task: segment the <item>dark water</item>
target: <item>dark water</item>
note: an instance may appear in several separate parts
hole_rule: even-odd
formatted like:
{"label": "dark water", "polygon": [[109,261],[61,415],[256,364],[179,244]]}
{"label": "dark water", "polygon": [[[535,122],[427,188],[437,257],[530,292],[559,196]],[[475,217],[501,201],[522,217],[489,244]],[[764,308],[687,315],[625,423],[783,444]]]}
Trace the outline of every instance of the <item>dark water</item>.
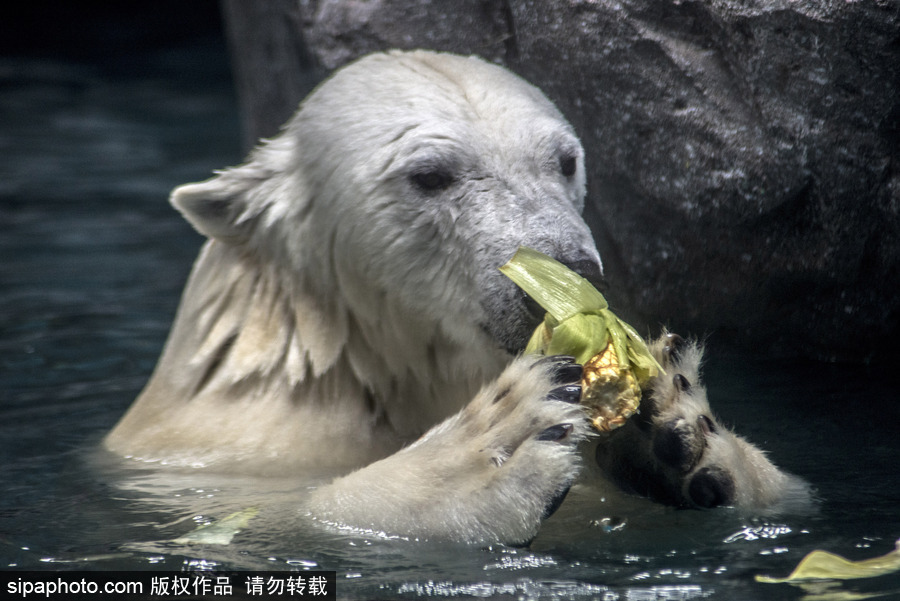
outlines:
{"label": "dark water", "polygon": [[[626,515],[609,515],[602,502],[577,491],[529,549],[438,545],[362,533],[333,533],[312,528],[292,510],[291,499],[301,485],[290,481],[239,479],[126,467],[96,451],[98,441],[132,402],[156,361],[190,265],[201,241],[165,201],[173,185],[207,177],[211,170],[239,161],[237,114],[219,45],[194,44],[189,52],[172,49],[143,58],[142,69],[118,70],[58,59],[0,59],[0,499],[0,569],[193,569],[198,567],[337,570],[340,598],[451,597],[646,599],[849,599],[854,592],[900,595],[900,575],[811,589],[754,583],[754,574],[786,575],[807,552],[820,547],[857,560],[887,553],[900,536],[900,405],[897,370],[875,367],[767,362],[764,358],[742,359],[722,348],[711,358],[706,374],[715,409],[744,435],[769,450],[775,462],[811,482],[819,499],[815,512],[773,517],[745,517],[726,509],[708,512],[678,511],[637,502]],[[170,542],[197,526],[253,505],[261,514],[227,546]],[[604,528],[606,517],[625,518],[621,528]]]}

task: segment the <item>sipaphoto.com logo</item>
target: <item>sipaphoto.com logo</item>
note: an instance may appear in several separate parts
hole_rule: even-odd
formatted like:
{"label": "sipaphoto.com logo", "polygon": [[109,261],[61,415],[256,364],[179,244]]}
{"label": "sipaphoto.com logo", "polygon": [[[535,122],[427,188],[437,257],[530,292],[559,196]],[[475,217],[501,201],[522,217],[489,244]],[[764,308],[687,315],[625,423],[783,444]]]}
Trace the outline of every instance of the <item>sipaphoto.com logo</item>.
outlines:
{"label": "sipaphoto.com logo", "polygon": [[216,572],[212,571],[178,572],[154,571],[66,572],[34,571],[0,572],[0,591],[6,591],[5,599],[58,599],[62,601],[98,601],[189,600],[232,601],[253,600],[268,601],[278,599],[297,601],[307,599],[336,600],[336,571],[275,572],[241,571]]}
{"label": "sipaphoto.com logo", "polygon": [[82,573],[55,573],[35,572],[21,575],[7,581],[5,589],[9,595],[21,598],[43,597],[47,598],[56,597],[61,599],[88,598],[105,594],[123,597],[143,595],[144,591],[144,583],[139,580],[122,579],[122,573],[99,573],[95,576]]}

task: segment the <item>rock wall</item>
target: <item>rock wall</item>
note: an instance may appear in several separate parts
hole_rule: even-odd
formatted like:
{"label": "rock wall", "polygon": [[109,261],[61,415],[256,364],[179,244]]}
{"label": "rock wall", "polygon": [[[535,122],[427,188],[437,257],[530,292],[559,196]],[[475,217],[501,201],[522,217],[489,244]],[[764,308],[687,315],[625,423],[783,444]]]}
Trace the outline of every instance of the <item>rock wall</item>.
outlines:
{"label": "rock wall", "polygon": [[646,332],[667,324],[681,333],[710,334],[712,341],[777,356],[867,361],[900,358],[900,235],[900,3],[895,0],[453,0],[281,0],[257,3],[223,0],[249,137],[271,135],[320,76],[364,53],[380,49],[421,47],[479,55],[510,67],[543,89],[577,128],[587,151],[589,194],[587,218],[595,232],[610,284],[607,294],[614,309]]}

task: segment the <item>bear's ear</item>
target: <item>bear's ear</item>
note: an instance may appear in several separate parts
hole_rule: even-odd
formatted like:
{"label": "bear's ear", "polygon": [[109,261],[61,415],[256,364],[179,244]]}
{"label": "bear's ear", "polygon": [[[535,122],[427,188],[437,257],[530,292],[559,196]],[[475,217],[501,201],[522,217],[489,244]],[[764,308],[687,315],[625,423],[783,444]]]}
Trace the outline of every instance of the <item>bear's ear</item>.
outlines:
{"label": "bear's ear", "polygon": [[205,236],[230,243],[240,243],[248,237],[248,225],[243,217],[247,211],[246,197],[248,190],[235,181],[234,172],[226,171],[206,181],[179,186],[171,194],[170,201],[192,226]]}
{"label": "bear's ear", "polygon": [[[292,180],[286,176],[293,161],[294,142],[288,134],[264,142],[252,152],[247,163],[218,172],[216,176],[205,181],[177,187],[170,196],[170,201],[197,230],[208,237],[234,244],[246,241],[250,236],[254,221],[274,203],[285,200],[286,190]],[[291,200],[298,203],[300,194],[293,193]]]}

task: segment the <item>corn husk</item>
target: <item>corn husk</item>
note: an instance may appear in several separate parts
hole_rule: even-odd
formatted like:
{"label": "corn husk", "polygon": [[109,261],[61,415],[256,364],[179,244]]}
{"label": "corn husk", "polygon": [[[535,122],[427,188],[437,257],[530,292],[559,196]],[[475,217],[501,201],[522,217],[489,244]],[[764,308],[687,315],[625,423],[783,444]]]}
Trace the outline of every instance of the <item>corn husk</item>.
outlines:
{"label": "corn husk", "polygon": [[554,259],[527,247],[520,247],[514,257],[499,269],[547,311],[544,321],[536,328],[526,348],[526,352],[549,355],[571,355],[584,366],[581,402],[588,408],[592,425],[599,431],[608,431],[620,426],[638,410],[641,394],[641,386],[664,370],[650,353],[642,337],[630,326],[610,311],[603,295],[589,282]]}

